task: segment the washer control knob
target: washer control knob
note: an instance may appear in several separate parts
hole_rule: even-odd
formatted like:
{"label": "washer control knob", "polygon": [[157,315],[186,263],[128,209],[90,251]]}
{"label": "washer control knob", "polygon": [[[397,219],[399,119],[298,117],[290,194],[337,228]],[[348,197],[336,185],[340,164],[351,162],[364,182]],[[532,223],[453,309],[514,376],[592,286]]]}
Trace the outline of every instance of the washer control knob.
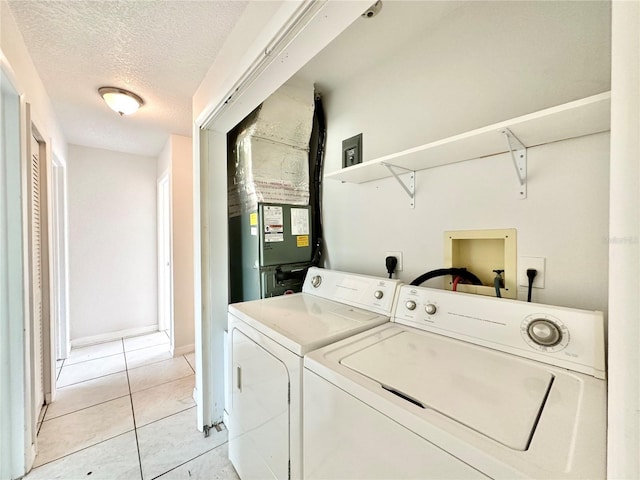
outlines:
{"label": "washer control knob", "polygon": [[319,275],[315,275],[317,276],[313,276],[311,280],[311,284],[314,288],[318,288],[322,282],[322,277]]}
{"label": "washer control knob", "polygon": [[416,307],[416,302],[412,300],[407,300],[409,301],[406,301],[405,305],[408,310],[414,310]]}
{"label": "washer control knob", "polygon": [[557,345],[562,339],[562,334],[558,326],[554,323],[546,319],[537,319],[530,323],[527,330],[528,335],[536,344],[547,347]]}
{"label": "washer control knob", "polygon": [[436,305],[430,303],[425,306],[425,310],[427,314],[432,315],[436,313],[437,309]]}
{"label": "washer control knob", "polygon": [[384,294],[383,291],[379,290],[377,290],[374,292],[374,296],[376,299],[380,299],[383,298]]}

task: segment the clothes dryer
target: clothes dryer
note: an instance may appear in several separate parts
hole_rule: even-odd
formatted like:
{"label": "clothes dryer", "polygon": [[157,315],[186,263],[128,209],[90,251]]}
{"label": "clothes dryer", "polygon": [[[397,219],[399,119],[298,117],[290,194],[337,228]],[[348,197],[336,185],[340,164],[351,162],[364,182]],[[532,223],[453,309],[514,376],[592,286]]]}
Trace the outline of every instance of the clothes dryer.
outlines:
{"label": "clothes dryer", "polygon": [[604,325],[601,313],[403,285],[400,289],[392,322],[310,353],[305,359],[304,380],[304,478],[314,479],[347,478],[353,479],[400,478],[442,479],[449,478],[539,479],[606,478],[606,399]]}
{"label": "clothes dryer", "polygon": [[315,268],[308,271],[301,293],[229,305],[228,330],[228,371],[229,457],[242,480],[302,478],[302,434],[303,356],[318,348],[388,322],[400,281]]}

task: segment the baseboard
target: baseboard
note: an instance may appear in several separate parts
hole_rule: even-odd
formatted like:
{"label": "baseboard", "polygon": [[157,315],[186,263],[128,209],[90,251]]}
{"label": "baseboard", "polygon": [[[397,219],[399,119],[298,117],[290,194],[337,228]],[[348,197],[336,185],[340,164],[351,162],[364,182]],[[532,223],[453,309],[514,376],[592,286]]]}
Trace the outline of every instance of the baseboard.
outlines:
{"label": "baseboard", "polygon": [[180,347],[174,348],[173,355],[175,357],[188,354],[194,352],[195,350],[195,344],[191,344],[189,345],[185,345]]}
{"label": "baseboard", "polygon": [[122,330],[103,334],[79,338],[71,340],[71,347],[75,348],[117,340],[118,340],[124,337],[130,337],[158,331],[158,324],[148,326]]}

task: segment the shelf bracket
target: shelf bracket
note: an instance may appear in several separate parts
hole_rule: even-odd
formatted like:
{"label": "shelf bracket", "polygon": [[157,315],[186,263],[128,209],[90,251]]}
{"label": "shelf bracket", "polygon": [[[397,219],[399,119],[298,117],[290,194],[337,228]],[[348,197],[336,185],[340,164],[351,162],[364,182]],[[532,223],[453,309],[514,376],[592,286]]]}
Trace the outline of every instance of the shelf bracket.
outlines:
{"label": "shelf bracket", "polygon": [[508,150],[510,153],[520,185],[519,190],[519,199],[527,199],[527,149],[517,137],[507,128],[504,128],[501,132],[505,137],[507,144]]}
{"label": "shelf bracket", "polygon": [[[415,208],[415,172],[406,168],[397,166],[382,162],[381,164],[387,168],[400,185],[410,198],[410,208]],[[395,169],[399,169],[404,171],[408,176],[408,181],[405,183]]]}

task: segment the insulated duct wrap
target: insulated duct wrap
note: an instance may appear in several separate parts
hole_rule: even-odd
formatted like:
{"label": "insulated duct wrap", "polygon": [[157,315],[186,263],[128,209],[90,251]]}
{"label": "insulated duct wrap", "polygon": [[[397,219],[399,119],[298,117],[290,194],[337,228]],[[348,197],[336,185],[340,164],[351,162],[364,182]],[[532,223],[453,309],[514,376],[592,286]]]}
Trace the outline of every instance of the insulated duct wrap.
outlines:
{"label": "insulated duct wrap", "polygon": [[229,216],[234,217],[244,213],[256,211],[258,203],[274,203],[298,205],[309,205],[309,144],[313,123],[314,97],[313,87],[303,88],[284,85],[267,99],[258,109],[245,120],[237,136],[232,153],[233,162],[228,194]]}

